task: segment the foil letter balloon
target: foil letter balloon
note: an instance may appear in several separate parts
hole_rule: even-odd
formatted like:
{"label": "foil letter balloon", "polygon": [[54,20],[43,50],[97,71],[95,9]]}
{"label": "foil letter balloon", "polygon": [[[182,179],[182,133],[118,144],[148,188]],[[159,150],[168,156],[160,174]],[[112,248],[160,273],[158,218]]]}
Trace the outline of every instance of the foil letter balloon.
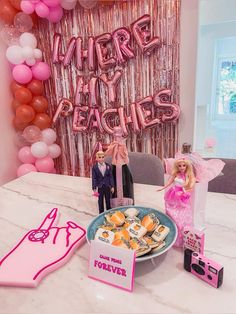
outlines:
{"label": "foil letter balloon", "polygon": [[113,57],[109,57],[109,50],[107,46],[107,43],[111,41],[112,37],[110,33],[106,33],[97,37],[95,41],[95,46],[97,54],[98,61],[99,65],[102,70],[106,70],[115,66],[116,65],[116,61]]}
{"label": "foil letter balloon", "polygon": [[179,117],[180,113],[180,108],[177,104],[173,103],[170,102],[171,90],[167,89],[166,89],[159,91],[153,98],[155,106],[159,109],[165,112],[161,114],[161,122],[165,123],[166,122],[172,122],[176,121]]}
{"label": "foil letter balloon", "polygon": [[129,30],[123,27],[124,28],[120,28],[113,32],[112,36],[114,44],[116,50],[117,60],[120,65],[124,64],[126,60],[130,59],[134,57],[134,53],[129,46],[131,36]]}
{"label": "foil letter balloon", "polygon": [[148,54],[149,55],[153,49],[154,49],[158,46],[159,42],[159,38],[154,36],[151,40],[151,34],[149,28],[150,22],[151,20],[150,15],[146,14],[140,18],[132,24],[132,28],[133,34],[139,46],[144,54]]}

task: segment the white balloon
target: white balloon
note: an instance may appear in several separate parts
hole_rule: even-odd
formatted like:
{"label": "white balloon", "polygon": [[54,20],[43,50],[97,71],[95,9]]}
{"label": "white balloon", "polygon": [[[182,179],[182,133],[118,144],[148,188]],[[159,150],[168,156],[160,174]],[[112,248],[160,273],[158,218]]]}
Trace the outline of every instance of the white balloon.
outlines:
{"label": "white balloon", "polygon": [[28,46],[34,49],[37,47],[37,41],[36,37],[33,34],[27,32],[23,33],[20,37],[20,45],[23,47]]}
{"label": "white balloon", "polygon": [[77,3],[77,0],[62,0],[61,4],[62,8],[66,10],[70,10],[74,9]]}
{"label": "white balloon", "polygon": [[26,60],[26,64],[30,66],[33,66],[36,62],[36,60],[34,58],[30,58]]}
{"label": "white balloon", "polygon": [[40,49],[36,48],[35,50],[34,48],[34,58],[41,61],[42,59],[42,51]]}
{"label": "white balloon", "polygon": [[34,50],[29,46],[24,46],[22,49],[23,57],[24,55],[25,59],[29,59],[34,57]]}
{"label": "white balloon", "polygon": [[59,145],[54,143],[55,144],[53,144],[48,147],[49,149],[49,154],[52,158],[56,158],[60,156],[61,154],[61,149]]}
{"label": "white balloon", "polygon": [[47,144],[41,141],[34,143],[31,145],[31,152],[34,157],[39,158],[43,158],[47,156],[49,152],[49,148],[48,148]]}
{"label": "white balloon", "polygon": [[6,51],[6,57],[9,62],[13,64],[21,64],[23,63],[25,59],[22,52],[22,47],[15,45],[8,47]]}
{"label": "white balloon", "polygon": [[57,136],[55,131],[53,129],[49,128],[42,130],[41,134],[42,138],[42,141],[46,143],[48,145],[49,145],[53,144],[56,140]]}

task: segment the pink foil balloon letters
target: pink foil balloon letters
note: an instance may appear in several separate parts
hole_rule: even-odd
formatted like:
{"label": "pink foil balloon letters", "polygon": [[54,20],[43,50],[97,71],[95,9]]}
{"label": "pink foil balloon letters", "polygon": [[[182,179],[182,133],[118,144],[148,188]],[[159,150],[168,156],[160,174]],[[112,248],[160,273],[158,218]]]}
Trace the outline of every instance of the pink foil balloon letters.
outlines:
{"label": "pink foil balloon letters", "polygon": [[148,28],[149,25],[151,20],[150,15],[146,14],[140,18],[135,22],[132,24],[132,28],[133,34],[139,46],[144,54],[148,54],[149,55],[153,49],[154,49],[158,46],[159,42],[159,38],[157,37],[153,37],[153,39],[150,39],[150,31]]}
{"label": "pink foil balloon letters", "polygon": [[88,62],[88,67],[89,71],[95,71],[96,67],[95,48],[94,38],[93,37],[89,37],[88,42],[88,49],[82,49],[82,45],[83,41],[81,37],[77,37],[76,42],[76,61],[78,70],[83,70],[83,59],[87,58]]}
{"label": "pink foil balloon letters", "polygon": [[177,104],[169,102],[171,94],[171,90],[167,89],[165,89],[160,91],[155,95],[154,96],[154,103],[157,108],[163,110],[164,112],[161,117],[161,121],[164,123],[165,122],[173,122],[177,120],[179,118],[180,114],[180,108]]}
{"label": "pink foil balloon letters", "polygon": [[84,79],[82,76],[78,76],[77,79],[77,84],[75,96],[75,104],[76,106],[80,106],[83,104],[85,104],[85,100],[84,102],[85,97],[83,97],[87,94],[89,95],[89,99],[88,102],[90,107],[93,107],[98,105],[97,97],[98,89],[97,82],[98,78],[97,77],[93,77],[90,79],[88,84],[85,84]]}
{"label": "pink foil balloon letters", "polygon": [[128,60],[134,57],[134,53],[129,46],[131,35],[127,28],[120,28],[116,30],[115,30],[112,35],[115,48],[116,48],[116,52],[118,64],[122,64],[121,65],[125,63],[126,59],[128,59]]}
{"label": "pink foil balloon letters", "polygon": [[58,105],[58,107],[55,114],[54,115],[53,119],[53,123],[55,123],[60,115],[64,117],[71,115],[73,112],[73,105],[71,101],[63,98],[64,99],[61,99]]}
{"label": "pink foil balloon letters", "polygon": [[122,71],[118,71],[120,70],[116,71],[114,75],[111,80],[108,79],[108,75],[104,73],[104,74],[101,75],[100,78],[105,84],[108,88],[108,102],[111,104],[115,103],[117,98],[117,86],[120,81],[122,75]]}
{"label": "pink foil balloon letters", "polygon": [[97,37],[95,41],[95,45],[98,61],[99,65],[102,70],[106,70],[115,66],[116,66],[116,61],[113,57],[109,57],[109,53],[107,45],[107,43],[111,41],[112,37],[110,33],[106,33]]}

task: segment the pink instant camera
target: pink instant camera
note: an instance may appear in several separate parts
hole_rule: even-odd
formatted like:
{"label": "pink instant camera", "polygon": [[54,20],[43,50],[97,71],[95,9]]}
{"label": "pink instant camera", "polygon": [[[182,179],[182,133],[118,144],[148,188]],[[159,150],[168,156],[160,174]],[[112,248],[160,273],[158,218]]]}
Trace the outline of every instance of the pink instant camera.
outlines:
{"label": "pink instant camera", "polygon": [[197,252],[193,252],[192,250],[188,249],[187,248],[184,252],[184,268],[189,272],[190,272],[199,278],[205,281],[209,284],[216,288],[218,288],[222,285],[223,279],[223,267],[214,261],[213,261],[209,259],[203,255]]}

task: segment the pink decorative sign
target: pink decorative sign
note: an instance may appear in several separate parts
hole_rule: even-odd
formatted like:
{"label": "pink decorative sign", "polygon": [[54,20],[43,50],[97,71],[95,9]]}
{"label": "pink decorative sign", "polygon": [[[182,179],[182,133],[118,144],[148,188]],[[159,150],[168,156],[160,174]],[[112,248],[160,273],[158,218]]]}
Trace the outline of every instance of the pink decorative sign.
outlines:
{"label": "pink decorative sign", "polygon": [[39,283],[47,274],[60,267],[67,262],[74,252],[83,241],[86,233],[84,229],[72,221],[68,221],[64,227],[55,227],[58,216],[58,211],[55,207],[44,219],[38,228],[30,230],[19,242],[0,262],[0,285],[11,286],[36,287]]}
{"label": "pink decorative sign", "polygon": [[198,230],[194,228],[188,227],[186,226],[183,231],[183,240],[184,244],[183,245],[184,249],[189,249],[196,252],[203,254],[204,254],[204,243],[205,237],[204,232]]}
{"label": "pink decorative sign", "polygon": [[117,247],[105,244],[101,242],[93,240],[90,247],[89,272],[89,277],[122,289],[129,291],[133,290],[134,277],[135,265],[135,251]]}

